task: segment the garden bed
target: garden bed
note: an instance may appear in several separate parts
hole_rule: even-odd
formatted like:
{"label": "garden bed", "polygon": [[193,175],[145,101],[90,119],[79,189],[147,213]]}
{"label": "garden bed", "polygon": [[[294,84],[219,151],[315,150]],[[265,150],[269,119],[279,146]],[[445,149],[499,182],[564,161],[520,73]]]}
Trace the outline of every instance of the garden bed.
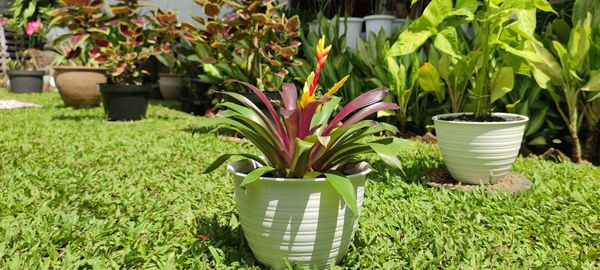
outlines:
{"label": "garden bed", "polygon": [[[148,110],[148,119],[134,123],[108,124],[101,108],[83,110],[64,107],[57,93],[16,95],[0,89],[0,99],[13,99],[40,104],[41,108],[12,109],[0,111],[0,233],[0,265],[10,269],[48,267],[67,269],[91,266],[102,268],[207,268],[260,269],[243,238],[236,216],[232,180],[223,167],[210,175],[201,175],[202,170],[219,155],[237,151],[240,147],[252,152],[252,146],[218,139],[216,135],[191,132],[198,118],[171,109],[158,103],[152,103]],[[374,163],[375,172],[370,175],[360,224],[349,253],[340,264],[340,268],[528,268],[537,267],[594,268],[600,266],[600,168],[566,163],[557,163],[527,158],[517,158],[514,171],[527,177],[533,184],[533,188],[517,195],[479,191],[464,193],[429,187],[420,175],[443,165],[437,145],[419,144],[417,152],[403,155],[404,172],[390,169],[381,162]]]}

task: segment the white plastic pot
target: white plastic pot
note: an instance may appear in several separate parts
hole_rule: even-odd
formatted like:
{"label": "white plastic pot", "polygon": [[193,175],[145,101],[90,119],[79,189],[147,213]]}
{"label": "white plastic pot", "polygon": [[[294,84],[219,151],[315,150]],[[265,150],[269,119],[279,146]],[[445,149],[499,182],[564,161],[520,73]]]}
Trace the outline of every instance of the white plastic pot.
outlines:
{"label": "white plastic pot", "polygon": [[460,115],[464,113],[447,114],[433,116],[438,141],[444,161],[451,175],[460,182],[468,184],[496,184],[510,171],[519,151],[528,117],[516,114],[500,113],[493,113],[493,115],[517,118],[517,121],[497,122],[467,122],[440,120],[449,116]]}
{"label": "white plastic pot", "polygon": [[178,100],[181,95],[183,88],[183,80],[181,76],[176,74],[169,74],[165,73],[165,74],[161,73],[159,76],[159,86],[162,97],[166,100]]}
{"label": "white plastic pot", "polygon": [[[340,17],[339,20],[339,34],[340,38],[345,32],[346,36],[346,46],[356,50],[357,41],[360,37],[362,29],[363,18],[353,17]],[[347,29],[346,27],[347,24]]]}
{"label": "white plastic pot", "polygon": [[371,32],[378,34],[380,29],[384,29],[388,38],[392,32],[392,27],[395,17],[391,15],[372,15],[368,16],[365,16],[364,19],[366,27],[366,34],[367,40]]}
{"label": "white plastic pot", "polygon": [[405,22],[407,22],[406,24],[408,27],[409,20],[405,19],[403,19],[397,18],[396,20],[395,18],[392,24],[392,32],[396,31],[396,29],[401,28],[404,26]]}
{"label": "white plastic pot", "polygon": [[[246,173],[257,167],[258,163],[248,160],[241,160],[228,166],[228,171],[234,175],[236,201],[239,213],[239,218],[246,239],[255,257],[261,262],[274,269],[287,269],[287,264],[303,267],[317,268],[322,269],[333,263],[338,263],[347,251],[355,230],[358,225],[358,217],[353,214],[341,197],[324,178],[310,179],[289,179],[264,177],[257,181],[249,184],[243,190],[240,186]],[[371,170],[367,163],[361,162],[353,170],[353,174],[348,176],[355,189],[359,213],[362,207],[366,176]]]}
{"label": "white plastic pot", "polygon": [[309,32],[313,32],[319,35],[321,34],[320,26],[318,21],[315,20],[308,23],[309,27]]}

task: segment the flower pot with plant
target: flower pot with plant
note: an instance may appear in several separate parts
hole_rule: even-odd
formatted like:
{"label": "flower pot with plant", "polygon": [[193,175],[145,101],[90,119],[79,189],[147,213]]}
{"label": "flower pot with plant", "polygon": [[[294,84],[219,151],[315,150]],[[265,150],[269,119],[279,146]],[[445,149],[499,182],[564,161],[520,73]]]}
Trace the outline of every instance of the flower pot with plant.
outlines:
{"label": "flower pot with plant", "polygon": [[93,37],[91,41],[94,46],[88,54],[108,69],[108,80],[106,84],[99,84],[99,89],[101,93],[104,108],[109,120],[118,121],[138,120],[145,118],[152,85],[144,82],[144,76],[150,75],[148,71],[143,68],[143,64],[153,55],[171,50],[171,46],[167,43],[163,44],[157,42],[157,36],[151,31],[146,28],[147,23],[138,12],[138,8],[145,7],[136,0],[122,0],[110,6],[112,16],[106,23],[104,31]]}
{"label": "flower pot with plant", "polygon": [[364,18],[365,23],[366,35],[367,39],[369,38],[369,34],[372,32],[376,34],[383,29],[388,37],[392,35],[393,29],[393,23],[396,18],[392,15],[383,14],[387,8],[389,4],[389,0],[384,1],[380,0],[372,0],[371,3],[372,15],[366,16]]}
{"label": "flower pot with plant", "polygon": [[289,265],[301,267],[322,268],[340,261],[347,251],[358,222],[364,196],[365,177],[371,170],[368,164],[360,161],[363,153],[376,153],[385,162],[394,167],[401,166],[394,150],[406,143],[398,139],[377,135],[387,132],[393,133],[397,131],[392,125],[363,119],[380,110],[397,108],[397,104],[380,101],[389,93],[387,89],[370,90],[334,113],[341,99],[333,95],[345,83],[346,77],[319,96],[317,92],[319,75],[331,47],[324,47],[324,39],[320,39],[316,51],[318,63],[315,71],[310,74],[299,99],[294,85],[284,83],[280,93],[282,102],[281,107],[278,111],[261,89],[245,82],[237,82],[251,89],[268,109],[269,113],[265,114],[253,103],[238,93],[225,92],[244,105],[228,102],[220,104],[228,110],[221,111],[215,118],[202,119],[201,126],[217,126],[237,131],[258,148],[262,156],[247,154],[228,154],[220,157],[204,171],[213,171],[231,156],[238,155],[247,159],[230,164],[227,169],[235,178],[235,194],[241,225],[251,250],[259,261],[274,269],[282,269]]}
{"label": "flower pot with plant", "polygon": [[171,48],[168,50],[160,50],[155,56],[164,67],[163,70],[166,69],[166,72],[160,72],[158,82],[162,97],[167,100],[179,100],[181,96],[184,87],[182,75],[185,71],[179,57],[180,51],[179,49],[183,46],[182,42],[186,42],[180,36],[182,24],[178,20],[177,14],[172,11],[163,11],[159,9],[152,12],[152,16],[145,16],[149,23],[149,28],[157,38],[157,42]]}
{"label": "flower pot with plant", "polygon": [[[434,94],[439,102],[444,102],[447,93],[453,113],[438,115],[433,118],[439,143],[446,166],[454,179],[467,184],[497,184],[510,171],[519,151],[528,117],[520,115],[492,112],[494,102],[513,89],[515,73],[524,62],[515,53],[529,53],[524,43],[525,38],[522,33],[526,32],[532,35],[535,29],[535,10],[552,11],[552,7],[544,0],[506,0],[500,1],[482,0],[476,1],[475,5],[460,1],[453,8],[453,0],[433,0],[424,11],[423,16],[415,20],[400,36],[389,52],[388,56],[406,55],[413,52],[432,38],[433,48],[441,57],[429,59],[435,63],[426,63],[418,70],[419,84],[424,91]],[[479,33],[470,41],[466,35],[457,35],[457,29],[466,22],[471,23]],[[475,113],[461,113],[462,108],[471,108]],[[468,97],[473,98],[470,103]]]}
{"label": "flower pot with plant", "polygon": [[[11,91],[15,93],[27,93],[42,92],[43,88],[43,78],[45,74],[45,70],[40,70],[36,60],[36,48],[45,38],[43,33],[40,33],[40,30],[43,26],[41,20],[30,21],[25,26],[24,32],[19,23],[13,19],[9,21],[2,20],[4,23],[8,22],[7,27],[10,30],[17,36],[21,38],[16,44],[15,59],[8,62],[9,70],[6,72],[9,78]],[[23,45],[28,47],[22,48]]]}
{"label": "flower pot with plant", "polygon": [[104,1],[81,1],[59,0],[59,6],[47,13],[55,19],[50,22],[50,26],[63,27],[71,31],[56,38],[54,44],[56,48],[61,48],[62,56],[58,61],[58,65],[54,67],[54,78],[58,91],[66,106],[83,108],[99,106],[101,99],[97,84],[107,83],[106,70],[96,58],[92,57],[90,53],[94,47],[93,41],[104,36],[110,30],[105,25],[109,15],[104,8]]}

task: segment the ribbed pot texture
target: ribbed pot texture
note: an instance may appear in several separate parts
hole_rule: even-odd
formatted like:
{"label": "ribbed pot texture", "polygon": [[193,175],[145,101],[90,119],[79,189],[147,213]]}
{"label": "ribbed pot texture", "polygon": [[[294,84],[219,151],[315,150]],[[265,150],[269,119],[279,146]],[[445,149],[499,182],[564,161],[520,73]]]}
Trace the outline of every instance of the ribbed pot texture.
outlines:
{"label": "ribbed pot texture", "polygon": [[[248,160],[242,160],[228,166],[228,171],[234,175],[236,199],[241,225],[248,243],[255,257],[261,262],[274,269],[287,269],[286,263],[301,268],[322,269],[340,261],[347,251],[351,240],[358,225],[358,219],[346,205],[341,196],[323,178],[313,179],[289,179],[264,177],[257,181],[248,185],[243,190],[240,186],[246,173],[257,167],[258,163]],[[362,206],[366,176],[371,170],[368,164],[361,162],[356,167],[355,173],[349,176],[356,192],[359,214]]]}
{"label": "ribbed pot texture", "polygon": [[377,35],[382,28],[388,37],[391,36],[393,30],[392,27],[395,17],[390,15],[370,15],[364,17],[366,31],[366,37],[368,41],[371,32]]}
{"label": "ribbed pot texture", "polygon": [[438,115],[433,117],[438,141],[444,161],[451,175],[460,182],[468,184],[496,184],[510,171],[519,151],[528,118],[520,115],[504,113],[494,113],[493,115],[498,116],[519,117],[518,121],[500,122],[464,122],[439,120],[449,116],[460,115],[464,113]]}

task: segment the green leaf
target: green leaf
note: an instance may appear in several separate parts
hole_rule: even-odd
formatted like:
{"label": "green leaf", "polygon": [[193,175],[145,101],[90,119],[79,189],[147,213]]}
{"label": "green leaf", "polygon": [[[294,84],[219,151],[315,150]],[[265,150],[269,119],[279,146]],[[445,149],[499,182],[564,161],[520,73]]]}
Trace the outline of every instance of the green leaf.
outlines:
{"label": "green leaf", "polygon": [[401,34],[396,42],[392,46],[388,52],[386,57],[390,57],[410,54],[414,52],[426,42],[432,35],[432,31],[429,29],[412,29],[409,25],[409,29]]}
{"label": "green leaf", "polygon": [[445,87],[435,66],[429,63],[426,63],[418,69],[418,82],[421,87],[425,92],[429,92],[434,94],[439,102],[443,102],[445,98]]}
{"label": "green leaf", "polygon": [[323,173],[326,177],[326,181],[339,193],[346,204],[350,209],[355,216],[358,216],[358,209],[356,195],[354,188],[351,182],[347,177],[339,175],[332,173]]}
{"label": "green leaf", "polygon": [[276,170],[275,168],[268,166],[263,166],[257,168],[246,175],[240,185],[240,187],[244,188],[247,185],[254,182],[259,179],[265,174]]}
{"label": "green leaf", "polygon": [[310,138],[307,137],[306,140],[302,140],[296,137],[296,148],[293,159],[290,166],[293,175],[300,178],[304,176],[308,167],[308,164],[311,150],[313,146],[317,140],[317,137],[314,142],[309,142]]}
{"label": "green leaf", "polygon": [[512,67],[503,67],[494,74],[492,78],[491,93],[491,98],[490,102],[494,102],[502,97],[513,89],[514,85],[514,75]]}
{"label": "green leaf", "polygon": [[211,172],[218,168],[219,167],[230,158],[234,156],[241,156],[255,161],[259,163],[264,166],[267,163],[260,157],[255,155],[242,153],[238,153],[240,154],[225,154],[220,156],[203,171],[202,174],[206,174]]}
{"label": "green leaf", "polygon": [[391,146],[387,145],[376,143],[367,143],[367,144],[374,152],[378,154],[381,159],[387,164],[393,166],[397,168],[401,168],[401,164],[398,158],[397,157],[397,149],[394,149],[394,147],[389,147]]}
{"label": "green leaf", "polygon": [[434,46],[442,52],[452,56],[456,58],[461,58],[461,55],[457,52],[458,44],[458,39],[456,29],[453,27],[447,27],[439,33],[436,37],[434,41]]}
{"label": "green leaf", "polygon": [[558,14],[554,9],[550,3],[546,0],[534,0],[535,5],[537,9],[547,12],[551,12],[557,14]]}
{"label": "green leaf", "polygon": [[581,90],[586,91],[600,91],[600,71],[595,71],[597,72],[592,72],[591,78],[588,81],[581,89]]}
{"label": "green leaf", "polygon": [[590,17],[588,16],[586,20],[581,22],[577,23],[573,29],[572,29],[568,45],[568,48],[571,61],[572,67],[577,70],[581,70],[584,64],[591,46],[591,34]]}

